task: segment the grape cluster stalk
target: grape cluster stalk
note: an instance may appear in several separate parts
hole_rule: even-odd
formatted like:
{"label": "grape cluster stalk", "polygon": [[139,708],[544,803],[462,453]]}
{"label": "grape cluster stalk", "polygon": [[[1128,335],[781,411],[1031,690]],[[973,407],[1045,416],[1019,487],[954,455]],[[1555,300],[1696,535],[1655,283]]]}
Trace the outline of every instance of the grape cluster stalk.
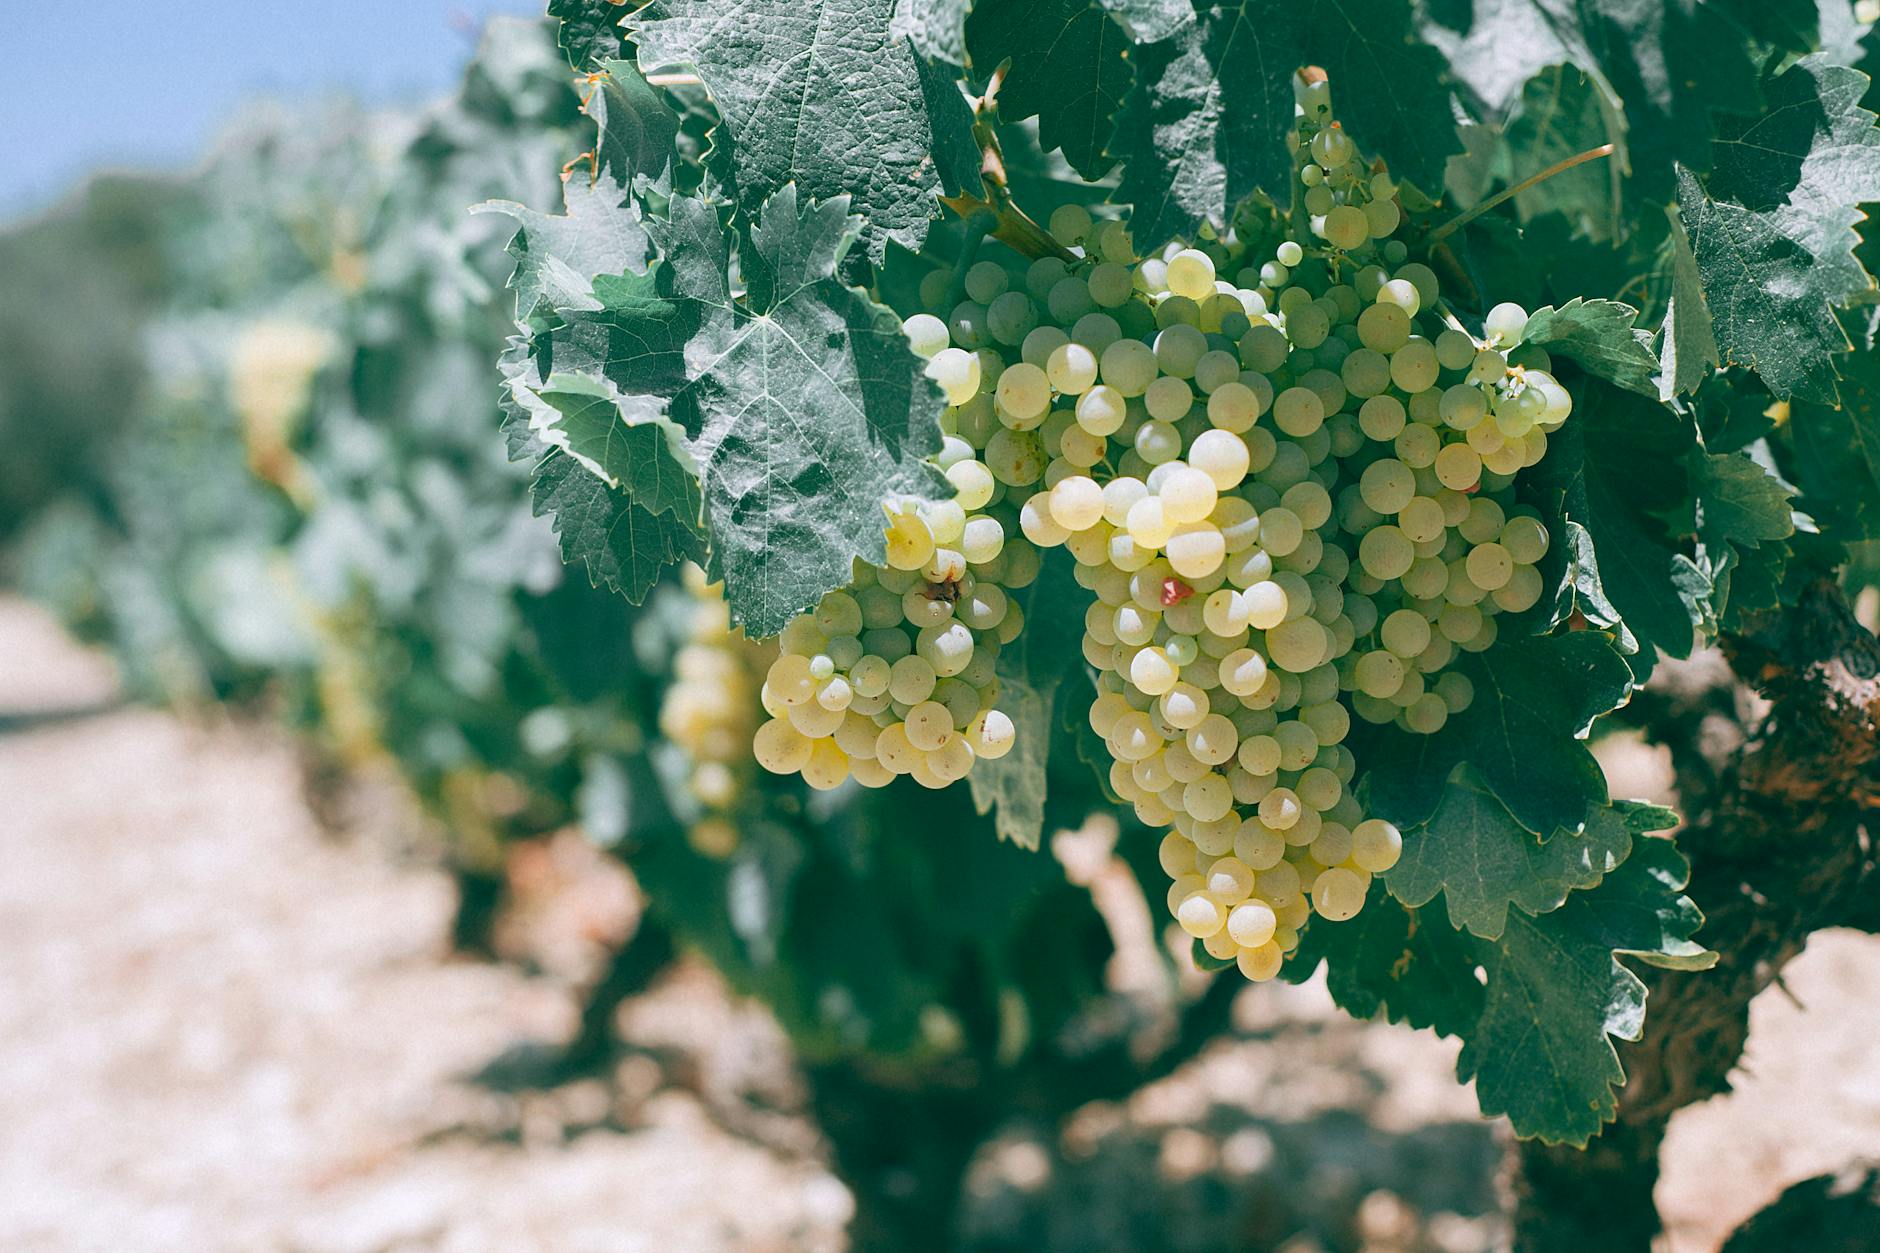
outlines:
{"label": "grape cluster stalk", "polygon": [[[904,330],[949,400],[941,464],[960,494],[942,505],[889,503],[888,568],[868,571],[788,628],[763,696],[774,717],[756,736],[759,762],[829,787],[850,775],[871,786],[901,773],[941,786],[1012,743],[990,663],[1021,627],[1003,592],[1035,578],[1041,549],[1066,546],[1093,601],[1085,614],[1084,657],[1098,674],[1090,722],[1110,750],[1110,786],[1149,826],[1170,828],[1160,844],[1171,915],[1211,955],[1258,981],[1275,977],[1309,919],[1350,920],[1402,851],[1401,832],[1366,811],[1352,790],[1360,765],[1345,741],[1356,718],[1431,735],[1474,700],[1472,683],[1452,662],[1495,643],[1499,613],[1522,613],[1539,601],[1549,532],[1534,510],[1514,503],[1514,476],[1539,460],[1573,406],[1544,349],[1522,343],[1528,314],[1513,303],[1493,307],[1476,336],[1442,305],[1436,274],[1395,237],[1403,218],[1389,174],[1362,164],[1321,83],[1300,85],[1297,140],[1299,233],[1262,253],[1228,235],[1138,258],[1124,225],[1069,205],[1051,215],[1050,232],[1075,258],[976,262],[948,316],[913,315]],[[950,275],[937,271],[922,297],[944,307]]]}

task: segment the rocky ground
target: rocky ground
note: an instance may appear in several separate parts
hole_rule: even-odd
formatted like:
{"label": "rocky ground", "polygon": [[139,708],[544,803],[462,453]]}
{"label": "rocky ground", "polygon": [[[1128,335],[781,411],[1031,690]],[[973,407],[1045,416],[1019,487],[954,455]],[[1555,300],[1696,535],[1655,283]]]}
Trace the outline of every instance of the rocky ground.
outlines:
{"label": "rocky ground", "polygon": [[[828,1169],[783,1040],[761,1010],[732,1000],[707,970],[688,964],[624,1011],[633,1050],[608,1077],[517,1096],[469,1080],[517,1042],[565,1035],[593,938],[632,921],[631,884],[577,847],[549,846],[523,866],[530,969],[457,961],[444,948],[451,890],[398,806],[377,806],[346,839],[324,832],[307,811],[294,753],[273,735],[242,724],[196,726],[136,708],[65,719],[18,716],[110,702],[111,673],[19,602],[0,600],[0,1224],[6,1250],[286,1250],[331,1253],[419,1250],[810,1250],[839,1248],[852,1201]],[[1235,1032],[1178,1074],[1122,1103],[1087,1106],[1054,1144],[1015,1131],[984,1151],[968,1178],[967,1236],[980,1249],[1176,1248],[1482,1250],[1503,1239],[1495,1177],[1503,1140],[1449,1075],[1453,1049],[1416,1033],[1347,1022],[1313,986],[1245,995]],[[1756,1005],[1745,1075],[1736,1093],[1685,1113],[1674,1123],[1661,1198],[1672,1225],[1668,1253],[1701,1253],[1790,1183],[1880,1148],[1880,939],[1828,934]]]}

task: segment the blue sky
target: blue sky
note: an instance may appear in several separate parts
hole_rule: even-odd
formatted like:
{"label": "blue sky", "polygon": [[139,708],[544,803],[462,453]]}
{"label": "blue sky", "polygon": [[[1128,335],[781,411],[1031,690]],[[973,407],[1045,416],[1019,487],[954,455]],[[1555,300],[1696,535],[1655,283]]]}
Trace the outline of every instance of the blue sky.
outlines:
{"label": "blue sky", "polygon": [[544,0],[0,0],[0,217],[12,217],[47,205],[89,171],[102,167],[163,168],[187,164],[243,102],[259,96],[305,98],[345,91],[376,101],[426,98],[448,90],[471,51],[480,22],[492,13],[540,14]]}

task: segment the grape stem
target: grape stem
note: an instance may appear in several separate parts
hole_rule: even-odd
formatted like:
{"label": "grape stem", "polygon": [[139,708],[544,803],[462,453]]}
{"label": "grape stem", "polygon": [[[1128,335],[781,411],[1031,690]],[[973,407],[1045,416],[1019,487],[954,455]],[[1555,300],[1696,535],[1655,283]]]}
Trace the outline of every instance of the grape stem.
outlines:
{"label": "grape stem", "polygon": [[1426,244],[1433,245],[1465,226],[1471,221],[1508,200],[1550,178],[1584,163],[1612,155],[1616,149],[1614,143],[1607,143],[1571,156],[1497,193],[1431,232],[1426,238]]}
{"label": "grape stem", "polygon": [[[983,196],[963,190],[959,195],[941,197],[942,203],[970,221],[979,215],[989,215],[990,227],[984,231],[1030,258],[1053,256],[1070,263],[1078,258],[1021,209],[1011,195],[1001,145],[996,132],[997,93],[1010,66],[1009,58],[993,72],[984,95],[971,101],[974,119],[972,133],[981,153],[980,172]],[[969,235],[968,252],[976,248],[979,234]]]}

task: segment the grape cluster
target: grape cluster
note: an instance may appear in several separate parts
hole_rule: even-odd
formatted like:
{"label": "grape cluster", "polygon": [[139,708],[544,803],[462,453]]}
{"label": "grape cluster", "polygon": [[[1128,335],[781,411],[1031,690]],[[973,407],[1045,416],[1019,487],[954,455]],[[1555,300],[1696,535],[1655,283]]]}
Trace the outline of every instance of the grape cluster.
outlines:
{"label": "grape cluster", "polygon": [[720,585],[709,584],[698,567],[688,565],[683,574],[689,601],[685,640],[674,658],[675,679],[662,696],[657,722],[663,737],[685,753],[689,765],[688,786],[701,811],[688,827],[688,840],[701,854],[726,857],[738,846],[737,808],[748,793],[749,746],[756,722],[757,694],[767,659],[776,650],[746,639],[741,629],[734,627]]}
{"label": "grape cluster", "polygon": [[[1572,404],[1541,350],[1520,348],[1527,315],[1512,304],[1491,310],[1479,339],[1440,313],[1436,276],[1390,237],[1401,221],[1389,177],[1364,170],[1319,84],[1302,92],[1299,171],[1310,238],[1280,242],[1267,262],[1223,281],[1216,270],[1234,244],[1168,249],[1128,270],[1126,304],[1101,322],[1081,323],[1040,362],[1053,396],[1043,427],[1050,462],[1020,512],[1022,533],[1037,546],[1067,545],[1094,600],[1086,615],[1085,657],[1100,675],[1090,721],[1111,750],[1110,784],[1149,825],[1173,827],[1160,846],[1171,914],[1211,954],[1258,980],[1274,977],[1310,915],[1341,921],[1360,911],[1373,876],[1396,864],[1402,837],[1390,823],[1366,815],[1351,791],[1358,764],[1345,744],[1351,715],[1431,734],[1474,696],[1467,676],[1447,668],[1457,650],[1483,650],[1495,639],[1494,614],[1526,610],[1539,599],[1547,529],[1507,495],[1515,473],[1538,460]],[[1053,216],[1052,233],[1087,254],[1073,273],[1092,293],[1122,291],[1100,227],[1074,209]]]}
{"label": "grape cluster", "polygon": [[1032,581],[1042,548],[1066,546],[1093,601],[1085,615],[1084,657],[1099,675],[1090,721],[1111,751],[1110,785],[1148,825],[1171,828],[1160,845],[1171,915],[1212,955],[1259,981],[1275,976],[1309,919],[1349,920],[1401,852],[1401,833],[1364,809],[1352,791],[1359,764],[1345,741],[1356,717],[1430,735],[1473,701],[1472,683],[1451,661],[1495,642],[1497,613],[1523,613],[1540,599],[1548,532],[1536,513],[1513,502],[1514,475],[1538,461],[1573,405],[1543,348],[1523,344],[1528,314],[1511,303],[1492,308],[1475,336],[1443,306],[1435,272],[1409,258],[1392,180],[1360,162],[1320,83],[1301,86],[1297,158],[1300,235],[1261,251],[1228,235],[1138,259],[1126,228],[1070,205],[1051,215],[1050,231],[1068,255],[931,274],[921,296],[950,313],[909,317],[905,333],[950,402],[940,463],[959,494],[950,502],[888,501],[887,568],[857,568],[855,584],[789,625],[762,694],[772,718],[755,736],[759,762],[829,788],[850,777],[875,786],[902,772],[939,787],[1010,747],[1013,724],[998,712],[994,661],[1023,625],[1004,592]]}

